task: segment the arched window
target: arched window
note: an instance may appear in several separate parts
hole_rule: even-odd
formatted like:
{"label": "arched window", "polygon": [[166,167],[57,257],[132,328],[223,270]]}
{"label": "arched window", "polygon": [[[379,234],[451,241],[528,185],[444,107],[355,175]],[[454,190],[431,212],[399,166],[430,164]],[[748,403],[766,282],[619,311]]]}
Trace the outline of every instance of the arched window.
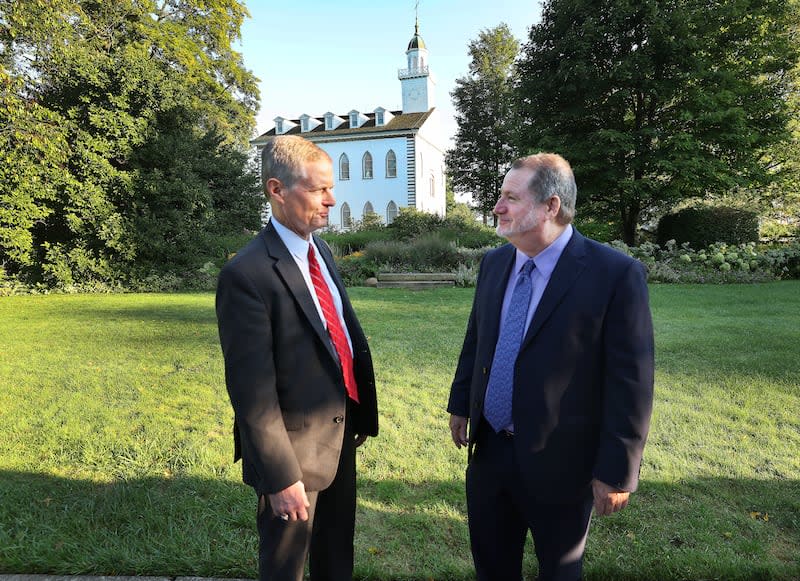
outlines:
{"label": "arched window", "polygon": [[350,180],[350,172],[349,159],[347,155],[343,153],[339,159],[339,180]]}
{"label": "arched window", "polygon": [[367,151],[362,158],[362,175],[363,179],[373,179],[373,160],[371,154]]}
{"label": "arched window", "polygon": [[435,178],[433,174],[431,172],[429,179],[430,196],[435,198]]}
{"label": "arched window", "polygon": [[351,212],[350,209],[349,204],[345,202],[341,207],[341,224],[342,228],[351,228],[352,226]]}
{"label": "arched window", "polygon": [[372,204],[368,201],[364,206],[363,211],[363,215],[365,216],[368,214],[373,214],[374,212],[374,208]]}
{"label": "arched window", "polygon": [[393,150],[389,150],[386,156],[386,178],[397,178],[397,160],[396,155]]}
{"label": "arched window", "polygon": [[398,208],[396,204],[392,200],[387,206],[386,214],[387,220],[387,224],[391,224],[398,215]]}

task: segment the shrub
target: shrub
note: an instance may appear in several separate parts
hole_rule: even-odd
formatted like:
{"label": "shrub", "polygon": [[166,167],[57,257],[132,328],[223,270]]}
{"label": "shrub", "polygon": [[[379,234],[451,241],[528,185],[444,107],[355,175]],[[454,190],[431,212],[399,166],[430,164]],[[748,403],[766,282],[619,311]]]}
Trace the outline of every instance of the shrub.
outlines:
{"label": "shrub", "polygon": [[696,248],[702,248],[714,243],[719,242],[734,245],[758,241],[758,217],[756,213],[751,211],[727,207],[690,207],[662,217],[658,224],[657,240],[660,245],[664,245],[670,240],[674,240],[679,244],[687,243]]}
{"label": "shrub", "polygon": [[678,283],[742,283],[761,282],[783,278],[800,278],[800,243],[759,251],[754,242],[732,246],[722,243],[715,243],[701,250],[693,250],[688,243],[678,245],[672,240],[662,247],[652,243],[646,243],[632,248],[618,241],[609,244],[643,262],[648,270],[648,281],[653,282]]}
{"label": "shrub", "polygon": [[369,212],[363,215],[362,220],[354,222],[352,230],[357,232],[368,231],[380,231],[385,227],[381,216],[374,212]]}
{"label": "shrub", "polygon": [[364,281],[368,278],[376,276],[377,270],[377,265],[362,252],[357,252],[337,259],[337,267],[345,285],[348,286],[358,286],[363,285]]}
{"label": "shrub", "polygon": [[392,223],[388,228],[394,232],[396,238],[402,240],[408,240],[416,238],[421,235],[435,231],[443,225],[444,220],[439,216],[419,211],[413,208],[402,208]]}
{"label": "shrub", "polygon": [[575,222],[575,227],[584,235],[597,241],[607,243],[620,238],[621,231],[618,223],[613,221],[601,221],[588,218],[583,219],[579,218]]}
{"label": "shrub", "polygon": [[411,241],[393,240],[378,241],[368,244],[364,251],[365,256],[383,271],[398,272],[420,271],[425,272],[435,272],[439,271],[452,272],[461,265],[468,267],[477,265],[487,248],[475,249],[461,248],[452,242],[445,239],[437,231]]}
{"label": "shrub", "polygon": [[385,240],[389,240],[393,238],[393,232],[386,228],[382,228],[378,230],[366,230],[343,232],[324,232],[319,235],[335,250],[337,256],[346,256],[356,252],[363,251],[367,244],[374,241]]}

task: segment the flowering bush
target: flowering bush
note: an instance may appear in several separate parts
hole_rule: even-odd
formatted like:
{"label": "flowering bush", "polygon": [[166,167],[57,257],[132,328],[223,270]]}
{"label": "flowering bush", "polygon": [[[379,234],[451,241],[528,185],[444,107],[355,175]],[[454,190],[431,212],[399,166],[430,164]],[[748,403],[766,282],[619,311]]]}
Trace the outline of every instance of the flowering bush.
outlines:
{"label": "flowering bush", "polygon": [[753,242],[734,245],[718,242],[699,250],[692,249],[689,243],[678,245],[671,239],[663,246],[648,242],[635,247],[630,247],[619,241],[611,242],[611,246],[643,262],[648,270],[648,278],[650,282],[685,283],[713,283],[758,282],[788,278],[798,278],[800,274],[800,244],[796,243],[779,247],[761,249]]}

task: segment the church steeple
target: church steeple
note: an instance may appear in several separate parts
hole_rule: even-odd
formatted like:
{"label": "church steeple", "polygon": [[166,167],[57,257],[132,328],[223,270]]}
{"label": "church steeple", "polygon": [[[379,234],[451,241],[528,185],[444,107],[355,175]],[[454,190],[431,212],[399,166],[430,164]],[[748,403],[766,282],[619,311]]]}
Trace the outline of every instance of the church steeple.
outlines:
{"label": "church steeple", "polygon": [[418,17],[416,17],[415,22],[415,31],[414,35],[408,45],[407,50],[418,49],[426,49],[425,43],[419,35],[419,24]]}
{"label": "church steeple", "polygon": [[426,112],[434,105],[434,88],[435,82],[429,70],[428,63],[428,51],[425,43],[419,33],[419,22],[418,14],[415,18],[414,35],[411,39],[406,50],[407,60],[407,68],[398,70],[398,78],[401,82],[402,88],[403,113]]}

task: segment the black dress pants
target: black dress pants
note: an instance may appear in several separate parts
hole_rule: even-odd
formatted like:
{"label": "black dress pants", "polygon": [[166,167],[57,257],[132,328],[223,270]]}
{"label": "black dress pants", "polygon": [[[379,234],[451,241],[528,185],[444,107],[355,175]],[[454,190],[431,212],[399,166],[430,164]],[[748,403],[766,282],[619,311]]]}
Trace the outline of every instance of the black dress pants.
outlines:
{"label": "black dress pants", "polygon": [[474,453],[467,469],[466,483],[469,526],[472,552],[478,581],[517,581],[522,579],[523,550],[527,532],[531,531],[539,566],[539,581],[578,581],[582,574],[583,557],[592,507],[591,489],[574,503],[554,504],[533,497],[525,489],[515,454],[513,436],[502,432],[496,434],[486,422],[482,421],[479,427]]}
{"label": "black dress pants", "polygon": [[273,514],[268,500],[263,496],[259,497],[257,523],[259,536],[259,581],[303,581],[305,560],[308,556],[311,581],[352,581],[356,496],[356,468],[354,434],[347,420],[343,445],[335,478],[329,487],[320,491],[306,491],[310,505],[308,521],[284,521]]}

